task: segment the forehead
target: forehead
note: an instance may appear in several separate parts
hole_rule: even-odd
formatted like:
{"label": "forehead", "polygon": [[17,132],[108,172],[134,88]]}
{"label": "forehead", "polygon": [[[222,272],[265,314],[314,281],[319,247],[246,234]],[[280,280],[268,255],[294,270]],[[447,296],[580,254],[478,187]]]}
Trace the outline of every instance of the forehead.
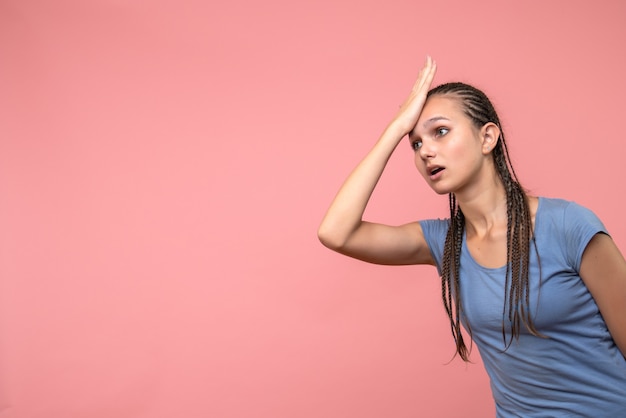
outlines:
{"label": "forehead", "polygon": [[419,134],[426,131],[434,126],[439,122],[446,121],[454,123],[470,122],[462,107],[461,100],[456,97],[448,95],[437,95],[428,98],[423,108],[413,133]]}
{"label": "forehead", "polygon": [[465,116],[460,99],[457,97],[446,95],[438,95],[428,98],[422,110],[418,123],[426,121],[435,116],[443,116],[451,119],[454,117]]}

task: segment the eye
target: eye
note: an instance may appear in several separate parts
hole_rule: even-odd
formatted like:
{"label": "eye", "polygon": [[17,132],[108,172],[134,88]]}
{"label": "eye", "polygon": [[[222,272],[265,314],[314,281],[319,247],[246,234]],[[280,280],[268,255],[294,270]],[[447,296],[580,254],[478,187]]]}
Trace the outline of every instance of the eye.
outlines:
{"label": "eye", "polygon": [[449,129],[444,127],[438,127],[435,131],[436,136],[442,136],[446,135],[449,131]]}
{"label": "eye", "polygon": [[411,147],[416,151],[420,149],[422,145],[422,141],[420,140],[416,140],[411,143]]}

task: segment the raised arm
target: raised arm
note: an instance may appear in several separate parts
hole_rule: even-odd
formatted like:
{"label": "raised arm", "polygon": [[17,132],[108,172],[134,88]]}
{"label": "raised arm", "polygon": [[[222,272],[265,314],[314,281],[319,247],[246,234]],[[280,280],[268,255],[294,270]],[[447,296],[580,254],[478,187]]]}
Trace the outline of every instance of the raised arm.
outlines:
{"label": "raised arm", "polygon": [[319,239],[327,247],[340,253],[369,262],[380,264],[434,264],[422,232],[420,225],[416,222],[400,226],[392,226],[367,222],[362,219],[367,204],[383,172],[390,157],[403,137],[413,130],[417,122],[436,71],[436,65],[429,56],[421,70],[409,96],[400,109],[397,115],[387,127],[380,138],[371,150],[346,179],[329,208],[318,230]]}

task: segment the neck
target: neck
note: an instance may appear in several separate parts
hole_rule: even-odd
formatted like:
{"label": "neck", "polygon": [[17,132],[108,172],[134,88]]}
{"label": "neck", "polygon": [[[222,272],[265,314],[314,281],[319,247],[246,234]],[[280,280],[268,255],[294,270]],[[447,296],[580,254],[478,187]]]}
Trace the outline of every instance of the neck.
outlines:
{"label": "neck", "polygon": [[465,191],[455,194],[459,206],[464,214],[465,220],[466,231],[468,235],[473,235],[484,236],[489,234],[502,228],[506,231],[507,223],[507,196],[503,185],[498,176],[493,176],[490,184],[483,184],[479,187],[475,187],[472,191]]}

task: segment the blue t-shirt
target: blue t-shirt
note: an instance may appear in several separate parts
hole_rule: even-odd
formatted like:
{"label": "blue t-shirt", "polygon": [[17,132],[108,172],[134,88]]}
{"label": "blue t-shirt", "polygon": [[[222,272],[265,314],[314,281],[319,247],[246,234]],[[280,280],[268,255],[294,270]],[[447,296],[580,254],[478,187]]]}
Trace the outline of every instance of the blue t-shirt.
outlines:
{"label": "blue t-shirt", "polygon": [[[626,361],[613,340],[592,296],[579,276],[582,255],[591,238],[598,233],[606,233],[605,227],[594,213],[578,204],[558,199],[540,198],[535,220],[535,237],[540,267],[532,243],[530,258],[530,307],[536,329],[547,338],[533,336],[523,326],[519,340],[514,340],[506,352],[502,332],[506,268],[486,268],[478,264],[468,251],[464,236],[460,264],[460,292],[464,308],[463,324],[469,324],[490,379],[498,417],[626,417]],[[440,274],[448,219],[420,221],[424,234]]]}

